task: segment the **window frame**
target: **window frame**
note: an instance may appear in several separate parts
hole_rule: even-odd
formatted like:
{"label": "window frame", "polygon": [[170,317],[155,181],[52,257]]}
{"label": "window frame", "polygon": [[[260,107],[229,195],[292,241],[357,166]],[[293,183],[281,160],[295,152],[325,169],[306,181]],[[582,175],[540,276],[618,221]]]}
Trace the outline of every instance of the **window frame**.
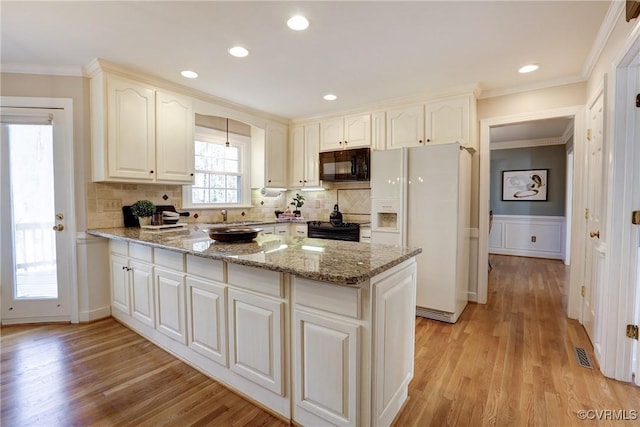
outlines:
{"label": "window frame", "polygon": [[[233,133],[229,133],[229,141],[231,145],[239,148],[241,185],[240,187],[241,197],[239,203],[208,203],[206,204],[194,203],[192,199],[192,192],[193,184],[184,185],[182,189],[182,208],[197,209],[251,208],[251,138],[252,137]],[[196,141],[220,143],[220,141],[226,141],[226,132],[201,126],[195,126],[194,139],[194,162],[195,160],[195,145]]]}

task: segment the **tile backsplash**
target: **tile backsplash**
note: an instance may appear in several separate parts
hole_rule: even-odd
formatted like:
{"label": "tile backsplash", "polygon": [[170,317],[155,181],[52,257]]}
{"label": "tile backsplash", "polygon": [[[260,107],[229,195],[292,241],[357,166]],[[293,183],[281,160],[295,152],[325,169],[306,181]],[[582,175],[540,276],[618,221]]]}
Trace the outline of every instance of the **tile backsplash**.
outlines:
{"label": "tile backsplash", "polygon": [[[277,197],[266,197],[261,195],[259,190],[251,190],[251,208],[227,209],[229,221],[256,220],[273,220],[275,211],[294,207],[289,205],[297,192],[305,196],[305,202],[301,209],[303,217],[310,220],[328,220],[335,204],[338,203],[345,221],[370,220],[370,189],[332,189],[318,192],[301,192],[297,190],[291,190],[280,193]],[[89,182],[87,186],[87,227],[92,228],[124,227],[122,206],[130,205],[138,200],[147,199],[158,205],[174,205],[178,211],[182,210],[182,186],[176,185],[101,183]],[[197,209],[189,208],[191,216],[182,220],[191,223],[209,223],[222,221],[221,209]]]}

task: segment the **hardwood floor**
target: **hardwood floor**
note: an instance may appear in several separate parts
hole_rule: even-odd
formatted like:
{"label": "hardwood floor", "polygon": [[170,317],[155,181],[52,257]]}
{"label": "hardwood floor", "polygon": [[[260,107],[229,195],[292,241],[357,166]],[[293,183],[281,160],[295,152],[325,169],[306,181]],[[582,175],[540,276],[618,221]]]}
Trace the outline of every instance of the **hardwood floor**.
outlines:
{"label": "hardwood floor", "polygon": [[[565,316],[568,268],[558,261],[498,256],[492,256],[488,305],[470,304],[455,325],[419,318],[416,322],[416,355],[415,376],[410,386],[410,399],[396,421],[395,426],[468,426],[491,425],[506,426],[637,425],[638,421],[579,421],[578,410],[624,410],[628,419],[640,410],[640,388],[604,378],[599,370],[580,367],[574,357],[573,346],[584,347],[596,363],[583,327]],[[78,325],[9,326],[1,328],[0,426],[206,426],[280,426],[284,423],[165,352],[111,319],[90,324]]]}
{"label": "hardwood floor", "polygon": [[[409,390],[410,400],[396,420],[396,426],[468,426],[491,425],[506,426],[639,425],[640,421],[613,421],[603,419],[596,422],[579,420],[577,413],[581,410],[626,410],[622,417],[640,419],[640,388],[605,378],[595,366],[593,370],[579,366],[574,355],[574,346],[585,348],[595,365],[595,360],[587,334],[578,322],[566,318],[569,268],[560,261],[492,255],[488,305],[470,304],[455,325],[418,318],[416,325],[416,374]],[[588,412],[589,417],[597,416],[594,412]]]}

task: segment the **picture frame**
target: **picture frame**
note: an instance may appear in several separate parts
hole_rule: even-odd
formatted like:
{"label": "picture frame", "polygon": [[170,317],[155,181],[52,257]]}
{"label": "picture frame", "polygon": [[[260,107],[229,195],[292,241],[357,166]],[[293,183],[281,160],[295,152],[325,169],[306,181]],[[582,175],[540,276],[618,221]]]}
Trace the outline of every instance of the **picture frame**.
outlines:
{"label": "picture frame", "polygon": [[547,201],[548,195],[548,169],[529,169],[527,170],[510,170],[502,172],[502,201]]}

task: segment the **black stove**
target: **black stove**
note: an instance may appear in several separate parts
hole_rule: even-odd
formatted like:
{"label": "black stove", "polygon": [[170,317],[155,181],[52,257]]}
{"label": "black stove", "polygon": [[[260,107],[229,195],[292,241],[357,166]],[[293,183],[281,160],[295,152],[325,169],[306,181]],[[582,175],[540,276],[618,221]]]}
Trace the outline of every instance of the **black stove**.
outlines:
{"label": "black stove", "polygon": [[311,221],[307,222],[308,227],[307,237],[312,238],[318,238],[358,242],[360,234],[359,230],[360,225],[356,223],[343,222],[339,224],[333,224],[328,221]]}

